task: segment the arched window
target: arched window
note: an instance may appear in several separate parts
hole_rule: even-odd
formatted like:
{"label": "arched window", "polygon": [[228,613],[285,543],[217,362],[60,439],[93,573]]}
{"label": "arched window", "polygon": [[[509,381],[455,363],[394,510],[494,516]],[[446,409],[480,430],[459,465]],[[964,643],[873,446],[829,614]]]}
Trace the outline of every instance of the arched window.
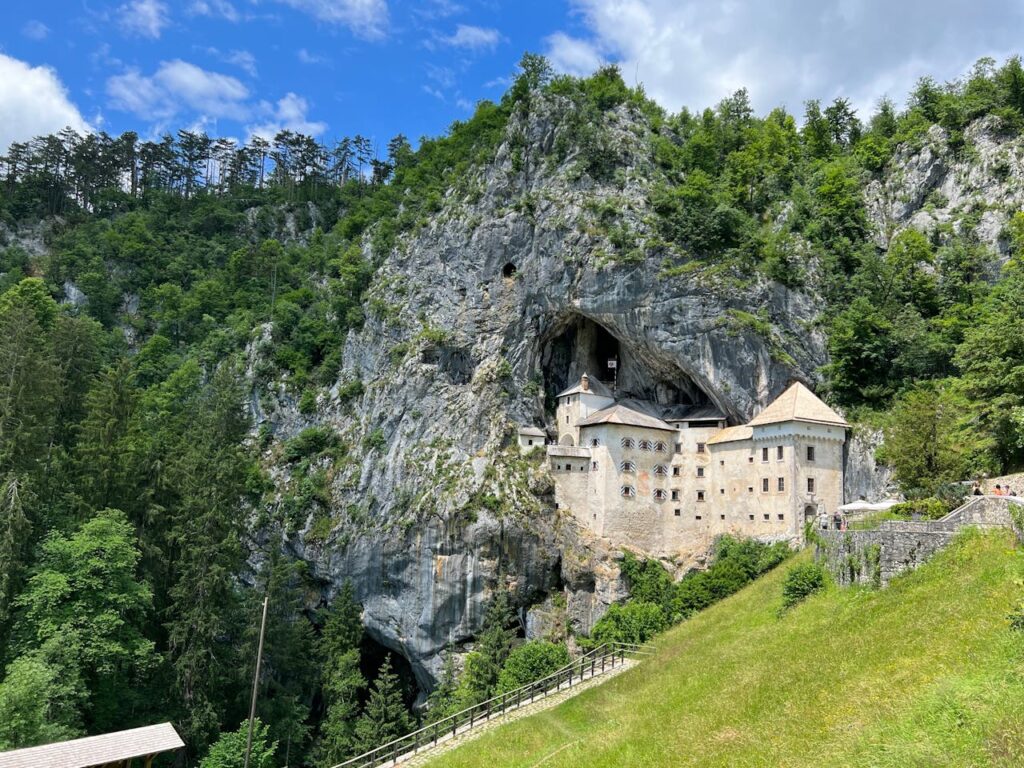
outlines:
{"label": "arched window", "polygon": [[629,437],[623,437],[621,440],[621,446],[624,448],[630,448],[630,449],[635,447],[635,442],[633,438]]}
{"label": "arched window", "polygon": [[665,452],[667,449],[667,444],[661,441],[657,441],[654,445],[654,452]]}
{"label": "arched window", "polygon": [[639,449],[644,451],[648,451],[652,450],[652,441],[645,439],[641,439],[638,444]]}
{"label": "arched window", "polygon": [[592,447],[596,447],[600,446],[600,439],[598,438],[592,438],[590,441],[590,446]]}
{"label": "arched window", "polygon": [[629,485],[623,485],[620,489],[620,494],[621,496],[630,498],[635,497],[636,493],[634,486]]}
{"label": "arched window", "polygon": [[658,501],[662,501],[666,500],[667,496],[666,491],[662,489],[655,489],[653,492],[653,496],[654,500]]}
{"label": "arched window", "polygon": [[667,466],[658,464],[654,468],[654,474],[658,476],[668,476],[668,471]]}
{"label": "arched window", "polygon": [[628,472],[632,473],[636,471],[636,467],[634,463],[630,461],[623,461],[620,465],[620,472]]}

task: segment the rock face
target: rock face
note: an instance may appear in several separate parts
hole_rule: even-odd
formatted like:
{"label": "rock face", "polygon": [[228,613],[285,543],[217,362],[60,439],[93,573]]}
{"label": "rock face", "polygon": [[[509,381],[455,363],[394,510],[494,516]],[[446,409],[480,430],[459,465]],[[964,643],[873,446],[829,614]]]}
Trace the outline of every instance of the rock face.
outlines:
{"label": "rock face", "polygon": [[[731,279],[700,269],[667,274],[650,226],[649,193],[661,174],[651,156],[650,125],[629,105],[615,109],[601,130],[618,153],[618,172],[602,181],[581,172],[573,149],[561,157],[550,149],[566,141],[568,106],[552,95],[511,120],[493,162],[480,167],[449,192],[439,212],[383,259],[368,298],[369,318],[361,330],[350,334],[338,383],[312,416],[301,416],[287,397],[253,405],[255,416],[281,440],[312,424],[328,426],[342,435],[350,448],[348,462],[331,480],[329,534],[311,520],[290,544],[322,580],[326,599],[350,579],[365,607],[364,623],[374,640],[409,659],[423,689],[431,687],[441,667],[440,651],[475,635],[493,590],[509,588],[522,612],[525,631],[541,634],[563,625],[586,632],[611,602],[625,595],[615,557],[552,507],[551,484],[539,459],[522,458],[515,446],[516,425],[548,423],[552,396],[585,371],[606,380],[608,358],[617,358],[619,394],[664,402],[710,402],[741,423],[797,378],[812,384],[827,359],[824,336],[814,322],[823,308],[820,299],[759,278]],[[1000,149],[982,122],[973,129],[986,163],[963,167],[933,130],[926,146],[897,158],[893,171],[871,185],[866,196],[881,244],[899,227],[928,225],[982,194],[1000,211],[1020,194],[988,184]],[[890,477],[874,465],[871,439],[851,443],[847,474],[848,498],[884,496]],[[624,248],[606,225],[609,217],[644,247]],[[997,247],[1002,218],[981,218],[980,230]],[[707,552],[686,552],[669,565],[681,570],[701,561]],[[345,395],[358,380],[363,392],[354,402]],[[1006,161],[1015,178],[1021,169],[1015,154]]]}

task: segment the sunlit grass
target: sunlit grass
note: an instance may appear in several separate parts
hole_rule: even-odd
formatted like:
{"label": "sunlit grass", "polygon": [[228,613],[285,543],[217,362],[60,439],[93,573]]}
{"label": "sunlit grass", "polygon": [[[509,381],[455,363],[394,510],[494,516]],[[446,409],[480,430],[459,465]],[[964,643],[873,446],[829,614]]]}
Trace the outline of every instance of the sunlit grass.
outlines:
{"label": "sunlit grass", "polygon": [[917,571],[895,580],[886,591],[833,588],[780,615],[782,581],[792,562],[657,639],[658,655],[640,666],[553,709],[493,731],[434,761],[431,766],[558,766],[865,766],[1024,766],[1024,637],[1009,630],[1006,615],[1024,590],[1024,556],[1007,534],[969,534]]}

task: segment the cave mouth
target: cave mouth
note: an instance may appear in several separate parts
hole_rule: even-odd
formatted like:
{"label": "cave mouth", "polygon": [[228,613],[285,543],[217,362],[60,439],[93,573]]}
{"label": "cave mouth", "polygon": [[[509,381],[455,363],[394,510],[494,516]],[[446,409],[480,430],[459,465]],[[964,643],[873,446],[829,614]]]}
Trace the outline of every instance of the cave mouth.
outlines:
{"label": "cave mouth", "polygon": [[511,278],[515,275],[517,271],[517,266],[513,263],[509,262],[504,265],[502,269],[502,274],[503,278]]}
{"label": "cave mouth", "polygon": [[360,670],[364,678],[370,683],[363,692],[363,697],[368,698],[370,689],[385,659],[390,655],[392,668],[398,678],[404,704],[411,711],[421,694],[420,689],[411,665],[404,655],[382,645],[372,638],[368,633],[364,633],[360,646]]}
{"label": "cave mouth", "polygon": [[540,359],[549,409],[554,411],[554,396],[578,381],[584,372],[608,385],[617,399],[633,399],[646,401],[664,407],[679,405],[711,405],[712,401],[706,392],[675,364],[651,349],[624,344],[603,325],[578,313],[560,319],[542,340]]}

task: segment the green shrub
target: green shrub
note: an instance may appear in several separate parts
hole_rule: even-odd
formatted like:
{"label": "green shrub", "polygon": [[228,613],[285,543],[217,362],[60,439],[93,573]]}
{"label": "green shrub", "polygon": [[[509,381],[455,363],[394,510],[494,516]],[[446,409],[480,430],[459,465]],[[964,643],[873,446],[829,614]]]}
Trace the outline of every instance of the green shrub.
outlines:
{"label": "green shrub", "polygon": [[564,644],[558,644],[543,640],[533,640],[518,646],[513,650],[504,664],[498,679],[498,693],[510,691],[546,676],[569,664],[570,658],[568,651]]}
{"label": "green shrub", "polygon": [[288,440],[284,443],[284,457],[286,461],[293,462],[320,454],[326,451],[336,448],[339,444],[339,437],[333,430],[327,427],[310,427],[303,430],[295,437]]}
{"label": "green shrub", "polygon": [[301,396],[298,405],[299,412],[305,415],[310,415],[316,412],[317,406],[317,391],[312,389],[306,389]]}
{"label": "green shrub", "polygon": [[938,498],[931,497],[922,499],[911,500],[894,505],[888,511],[896,519],[912,520],[915,515],[926,520],[935,520],[943,517],[951,511],[950,505]]}
{"label": "green shrub", "polygon": [[667,623],[663,609],[657,604],[635,601],[622,605],[612,605],[595,625],[590,636],[591,644],[595,646],[603,643],[618,642],[641,644],[666,628]]}
{"label": "green shrub", "polygon": [[788,609],[796,605],[811,595],[823,589],[826,583],[826,574],[822,566],[816,563],[806,563],[797,566],[790,570],[786,577],[783,587],[783,606]]}
{"label": "green shrub", "polygon": [[364,438],[363,445],[368,450],[374,450],[383,449],[386,445],[386,440],[382,428],[377,428]]}

